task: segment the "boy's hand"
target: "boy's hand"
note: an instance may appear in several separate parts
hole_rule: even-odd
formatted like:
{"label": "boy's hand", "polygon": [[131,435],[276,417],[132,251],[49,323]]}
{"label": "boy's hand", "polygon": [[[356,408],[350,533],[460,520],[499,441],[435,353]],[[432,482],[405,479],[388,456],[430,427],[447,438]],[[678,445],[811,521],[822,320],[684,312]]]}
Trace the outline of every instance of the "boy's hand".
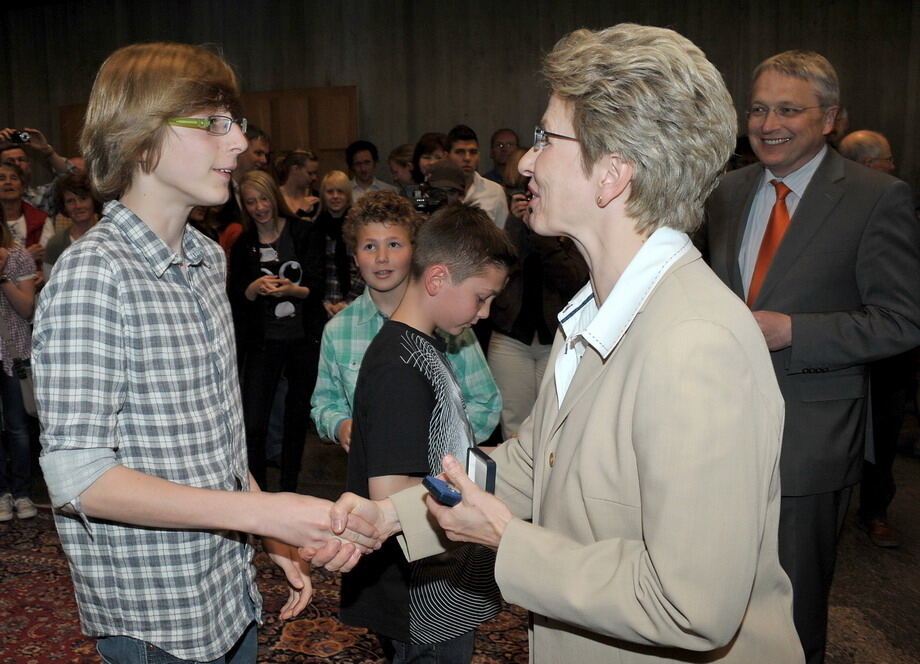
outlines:
{"label": "boy's hand", "polygon": [[309,547],[302,547],[297,551],[301,557],[315,567],[323,567],[330,571],[348,572],[355,567],[362,557],[362,552],[353,543],[333,537],[320,549]]}
{"label": "boy's hand", "polygon": [[[330,511],[331,528],[334,533],[343,537],[349,532],[360,531],[372,526],[378,534],[378,548],[387,537],[400,530],[398,518],[390,500],[372,501],[346,491],[332,507]],[[350,542],[333,539],[327,542],[322,547],[314,546],[300,547],[299,552],[301,556],[315,566],[321,566],[331,571],[349,572],[358,562],[362,553],[367,553]]]}
{"label": "boy's hand", "polygon": [[399,519],[392,501],[385,499],[377,501],[368,500],[350,492],[345,492],[333,506],[330,514],[332,523],[332,530],[337,533],[353,529],[363,523],[369,524],[376,528],[381,543],[394,534],[401,531]]}
{"label": "boy's hand", "polygon": [[339,426],[336,435],[338,441],[340,445],[346,452],[350,452],[350,448],[353,420],[349,418],[342,421]]}
{"label": "boy's hand", "polygon": [[314,497],[290,493],[265,494],[271,502],[270,508],[264,512],[262,526],[257,534],[274,538],[297,547],[309,547],[321,550],[329,539],[336,536],[354,543],[363,554],[380,547],[381,540],[377,528],[359,515],[348,519],[345,525],[333,531],[331,513],[333,505],[330,501]]}
{"label": "boy's hand", "polygon": [[347,306],[347,303],[343,301],[335,303],[324,301],[323,305],[327,313],[330,318],[343,309]]}
{"label": "boy's hand", "polygon": [[445,455],[443,459],[443,473],[442,478],[448,481],[462,493],[462,501],[453,507],[443,506],[428,494],[425,498],[427,507],[450,540],[476,543],[497,548],[507,525],[514,516],[503,501],[484,491],[474,482],[470,480],[460,463],[452,455]]}
{"label": "boy's hand", "polygon": [[309,564],[299,556],[297,549],[281,542],[270,538],[263,538],[263,547],[269,556],[283,571],[289,585],[289,596],[287,601],[280,611],[279,617],[283,620],[291,619],[299,615],[310,602],[313,593]]}

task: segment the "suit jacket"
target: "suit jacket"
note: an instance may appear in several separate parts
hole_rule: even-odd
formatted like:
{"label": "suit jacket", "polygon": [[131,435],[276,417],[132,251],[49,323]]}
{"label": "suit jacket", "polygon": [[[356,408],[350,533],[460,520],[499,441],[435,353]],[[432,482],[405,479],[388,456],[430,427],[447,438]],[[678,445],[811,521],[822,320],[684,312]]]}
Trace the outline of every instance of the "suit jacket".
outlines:
{"label": "suit jacket", "polygon": [[[909,188],[906,183],[843,158],[829,149],[798,205],[753,308],[788,313],[792,319],[792,346],[772,353],[774,369],[787,406],[781,469],[784,495],[806,495],[837,490],[859,481],[865,433],[868,379],[865,363],[902,352],[920,344],[920,227],[912,212]],[[765,170],[757,164],[726,174],[707,203],[706,240],[712,269],[740,297],[744,297],[738,257],[751,204]]]}
{"label": "suit jacket", "polygon": [[[564,339],[559,331],[536,404],[517,438],[505,442],[493,455],[497,463],[497,493],[518,516],[508,524],[497,553],[495,577],[505,599],[533,611],[530,660],[534,662],[558,662],[642,664],[650,662],[800,663],[804,660],[792,620],[790,582],[778,563],[777,538],[780,499],[778,468],[784,409],[763,338],[745,307],[713,275],[694,248],[665,273],[617,346],[606,359],[588,347],[561,404],[557,402],[554,367]],[[408,557],[427,556],[443,544],[427,522],[418,490],[393,495],[403,529],[403,545]]]}

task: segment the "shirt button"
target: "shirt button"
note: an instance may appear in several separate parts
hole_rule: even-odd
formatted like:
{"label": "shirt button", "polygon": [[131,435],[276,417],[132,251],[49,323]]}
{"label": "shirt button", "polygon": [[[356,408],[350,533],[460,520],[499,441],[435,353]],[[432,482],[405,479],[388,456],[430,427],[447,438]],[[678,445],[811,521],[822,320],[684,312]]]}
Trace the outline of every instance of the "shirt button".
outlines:
{"label": "shirt button", "polygon": [[555,462],[555,454],[556,453],[552,452],[549,455],[549,460],[548,460],[550,468],[551,467],[553,467]]}

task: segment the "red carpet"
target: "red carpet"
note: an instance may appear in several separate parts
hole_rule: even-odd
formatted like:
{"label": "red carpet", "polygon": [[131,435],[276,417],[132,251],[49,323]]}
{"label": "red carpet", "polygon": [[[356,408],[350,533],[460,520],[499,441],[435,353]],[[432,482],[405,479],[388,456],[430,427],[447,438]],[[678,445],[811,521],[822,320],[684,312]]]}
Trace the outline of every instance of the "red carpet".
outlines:
{"label": "red carpet", "polygon": [[[0,664],[95,664],[99,661],[93,640],[81,635],[68,565],[60,548],[50,513],[42,510],[35,519],[0,523]],[[286,591],[279,571],[261,554],[257,559],[259,582],[265,605],[265,621],[260,631],[260,663],[308,663],[367,664],[379,662],[381,658],[376,639],[363,630],[345,626],[335,617],[338,600],[338,576],[320,570],[313,573],[314,597],[311,606],[297,619],[283,623],[278,622],[277,614],[286,597]],[[474,662],[480,664],[527,662],[526,612],[509,606],[507,611],[480,628]]]}

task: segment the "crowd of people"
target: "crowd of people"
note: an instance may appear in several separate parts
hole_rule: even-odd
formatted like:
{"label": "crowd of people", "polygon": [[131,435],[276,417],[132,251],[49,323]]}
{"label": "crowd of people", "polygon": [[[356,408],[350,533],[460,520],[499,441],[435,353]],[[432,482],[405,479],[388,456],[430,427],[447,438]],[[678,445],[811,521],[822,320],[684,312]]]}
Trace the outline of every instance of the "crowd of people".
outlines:
{"label": "crowd of people", "polygon": [[[890,468],[913,379],[910,353],[920,342],[920,231],[909,188],[895,177],[891,145],[876,131],[839,132],[840,93],[835,68],[818,53],[791,50],[768,58],[754,70],[744,136],[754,163],[730,170],[741,153],[734,104],[717,70],[692,43],[671,30],[627,24],[565,35],[543,62],[552,96],[528,148],[509,127],[490,134],[491,170],[483,175],[478,134],[465,124],[394,147],[386,159],[392,183],[378,178],[380,152],[370,140],[355,140],[344,152],[349,173],[327,167],[304,145],[274,152],[270,136],[243,118],[236,75],[220,57],[202,48],[164,42],[119,48],[102,66],[91,95],[78,158],[62,159],[37,128],[0,131],[0,382],[4,433],[0,473],[0,520],[35,517],[28,400],[22,377],[32,359],[41,436],[41,467],[70,564],[85,632],[97,636],[104,661],[135,662],[145,647],[172,661],[254,662],[261,603],[250,570],[255,534],[291,585],[282,617],[296,616],[310,600],[310,563],[343,572],[341,620],[373,630],[390,662],[471,661],[476,626],[500,611],[500,597],[533,611],[531,656],[540,661],[822,662],[837,539],[853,486],[861,481],[860,524],[879,547],[898,546],[900,537],[886,517],[895,490]],[[348,453],[347,493],[336,503],[296,494],[310,421],[321,437]],[[498,465],[494,495],[467,478],[462,461],[480,444]],[[424,495],[425,475],[441,475],[462,491],[462,503],[449,508]],[[49,185],[31,186],[31,159],[41,157],[55,174]],[[272,464],[280,468],[279,492],[264,492]]]}

